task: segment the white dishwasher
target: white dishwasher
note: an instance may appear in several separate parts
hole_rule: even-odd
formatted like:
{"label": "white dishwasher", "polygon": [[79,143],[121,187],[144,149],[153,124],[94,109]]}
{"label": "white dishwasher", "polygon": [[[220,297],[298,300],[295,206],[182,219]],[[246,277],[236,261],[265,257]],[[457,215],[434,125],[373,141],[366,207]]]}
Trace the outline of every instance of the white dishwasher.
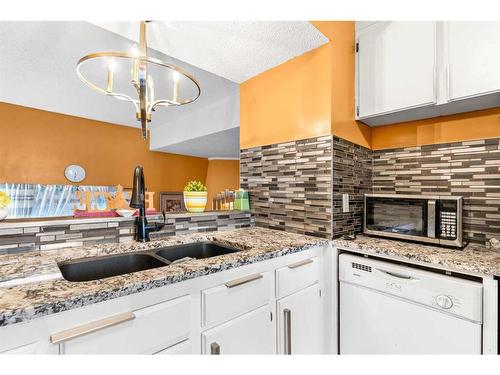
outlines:
{"label": "white dishwasher", "polygon": [[339,349],[341,354],[480,354],[482,341],[482,283],[363,257],[344,253],[339,255],[340,306]]}

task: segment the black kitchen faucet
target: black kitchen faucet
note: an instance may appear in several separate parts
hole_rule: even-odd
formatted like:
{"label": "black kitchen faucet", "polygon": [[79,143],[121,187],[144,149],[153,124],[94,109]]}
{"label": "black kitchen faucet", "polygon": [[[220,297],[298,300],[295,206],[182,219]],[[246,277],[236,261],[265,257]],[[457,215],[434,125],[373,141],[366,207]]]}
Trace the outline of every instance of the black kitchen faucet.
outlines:
{"label": "black kitchen faucet", "polygon": [[139,209],[139,215],[136,220],[136,232],[135,237],[137,241],[146,242],[150,240],[149,233],[158,231],[165,226],[166,220],[165,213],[163,210],[163,223],[156,223],[148,224],[146,216],[145,199],[145,182],[143,168],[141,165],[137,165],[134,171],[133,184],[133,190],[130,203],[130,207]]}

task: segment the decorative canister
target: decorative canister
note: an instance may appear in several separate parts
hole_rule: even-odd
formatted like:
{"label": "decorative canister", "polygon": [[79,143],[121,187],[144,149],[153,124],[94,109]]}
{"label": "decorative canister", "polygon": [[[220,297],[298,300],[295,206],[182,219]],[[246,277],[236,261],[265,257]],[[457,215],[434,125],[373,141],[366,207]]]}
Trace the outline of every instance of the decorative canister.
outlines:
{"label": "decorative canister", "polygon": [[197,212],[204,212],[206,206],[207,200],[207,191],[184,191],[184,201],[186,209],[190,212],[196,213]]}

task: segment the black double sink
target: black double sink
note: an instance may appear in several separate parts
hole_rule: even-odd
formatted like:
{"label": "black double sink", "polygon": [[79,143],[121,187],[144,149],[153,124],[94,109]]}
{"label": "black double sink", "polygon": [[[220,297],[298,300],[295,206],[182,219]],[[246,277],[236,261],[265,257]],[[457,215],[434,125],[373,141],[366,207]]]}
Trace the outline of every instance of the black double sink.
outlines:
{"label": "black double sink", "polygon": [[75,282],[80,282],[97,280],[171,265],[176,264],[193,259],[203,259],[235,252],[239,250],[227,246],[218,244],[214,242],[200,242],[159,248],[141,252],[78,259],[64,262],[58,264],[60,270],[65,280]]}

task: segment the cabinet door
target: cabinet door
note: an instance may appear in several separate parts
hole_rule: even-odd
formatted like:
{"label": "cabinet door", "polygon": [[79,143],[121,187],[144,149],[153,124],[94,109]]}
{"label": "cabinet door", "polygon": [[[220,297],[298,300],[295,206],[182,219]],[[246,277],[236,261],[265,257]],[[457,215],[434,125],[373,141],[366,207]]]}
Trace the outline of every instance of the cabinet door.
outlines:
{"label": "cabinet door", "polygon": [[264,306],[202,333],[203,354],[275,354],[275,333],[273,321],[271,319],[271,310],[269,306]]}
{"label": "cabinet door", "polygon": [[277,321],[278,325],[278,347],[280,354],[322,354],[323,350],[324,334],[323,325],[322,302],[319,285],[317,283],[313,285],[293,294],[278,301],[278,307],[277,311],[278,317]]}
{"label": "cabinet door", "polygon": [[447,22],[448,46],[448,83],[449,99],[452,100],[489,93],[500,90],[500,21],[482,21],[480,22]]}
{"label": "cabinet door", "polygon": [[415,107],[430,105],[436,103],[435,76],[436,22],[379,22],[357,35],[357,77],[358,117],[363,118]]}

